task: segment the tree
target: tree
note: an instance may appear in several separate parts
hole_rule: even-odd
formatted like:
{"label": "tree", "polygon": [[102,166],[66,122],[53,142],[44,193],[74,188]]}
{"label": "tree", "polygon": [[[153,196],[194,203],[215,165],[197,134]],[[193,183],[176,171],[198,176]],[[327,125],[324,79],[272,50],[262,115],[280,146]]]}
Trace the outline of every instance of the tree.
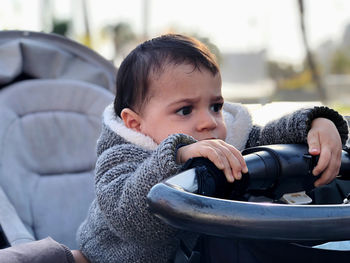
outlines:
{"label": "tree", "polygon": [[114,50],[115,54],[114,55],[114,59],[116,59],[124,54],[125,48],[127,45],[131,43],[137,39],[137,37],[129,23],[123,22],[121,22],[113,26],[108,26],[107,28],[107,32],[108,32],[112,35],[113,41]]}
{"label": "tree", "polygon": [[208,37],[202,36],[196,33],[190,33],[186,34],[189,35],[197,39],[205,45],[207,46],[210,51],[211,52],[215,55],[217,63],[220,64],[221,64],[222,60],[222,56],[220,51],[218,47],[213,43],[211,41]]}
{"label": "tree", "polygon": [[67,34],[71,24],[71,21],[69,20],[61,20],[53,19],[53,26],[52,33],[58,34],[63,36],[67,36]]}
{"label": "tree", "polygon": [[316,67],[316,64],[312,55],[310,48],[309,49],[308,39],[305,26],[304,1],[302,0],[296,0],[298,1],[300,20],[300,24],[303,40],[304,45],[306,53],[306,58],[312,75],[312,79],[316,85],[320,98],[321,101],[324,102],[327,100],[325,91],[323,85],[322,81]]}
{"label": "tree", "polygon": [[340,49],[338,49],[335,53],[332,58],[331,65],[331,73],[338,74],[350,74],[350,58],[344,50]]}

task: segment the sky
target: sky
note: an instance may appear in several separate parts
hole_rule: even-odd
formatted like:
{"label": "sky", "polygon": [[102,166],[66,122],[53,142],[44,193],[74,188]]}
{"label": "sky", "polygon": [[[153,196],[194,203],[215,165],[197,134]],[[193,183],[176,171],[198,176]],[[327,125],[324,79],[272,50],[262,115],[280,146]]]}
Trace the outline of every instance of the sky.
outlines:
{"label": "sky", "polygon": [[[209,38],[213,43],[217,45],[221,52],[250,52],[265,49],[269,58],[272,59],[295,64],[300,63],[304,55],[299,23],[297,0],[162,0],[87,0],[90,23],[93,34],[97,34],[98,30],[107,24],[115,24],[121,21],[127,22],[133,27],[134,31],[141,34],[144,29],[144,4],[148,2],[148,28],[149,38],[163,33],[170,29],[175,29],[181,32],[195,33]],[[323,42],[329,40],[337,42],[341,39],[345,25],[350,24],[350,0],[305,0],[306,22],[311,47],[316,48]],[[46,0],[2,0],[2,7],[0,11],[0,29],[41,30],[40,9],[40,3]],[[82,21],[77,0],[53,0],[56,16],[64,18],[73,15],[77,20]]]}

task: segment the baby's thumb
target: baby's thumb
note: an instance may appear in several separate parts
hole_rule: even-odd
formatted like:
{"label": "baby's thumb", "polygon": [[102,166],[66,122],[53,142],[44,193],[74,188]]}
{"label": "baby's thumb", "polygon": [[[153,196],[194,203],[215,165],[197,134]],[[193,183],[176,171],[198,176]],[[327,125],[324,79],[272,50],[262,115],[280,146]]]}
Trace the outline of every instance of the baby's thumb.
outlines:
{"label": "baby's thumb", "polygon": [[319,155],[320,153],[320,146],[319,139],[317,134],[309,134],[308,138],[308,142],[309,152],[311,155]]}

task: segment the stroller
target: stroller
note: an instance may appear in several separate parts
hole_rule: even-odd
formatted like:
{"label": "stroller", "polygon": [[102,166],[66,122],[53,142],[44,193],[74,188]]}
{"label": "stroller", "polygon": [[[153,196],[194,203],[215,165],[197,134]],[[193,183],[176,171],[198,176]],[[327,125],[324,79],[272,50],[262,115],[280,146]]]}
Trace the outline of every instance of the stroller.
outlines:
{"label": "stroller", "polygon": [[95,145],[100,132],[102,113],[105,107],[113,101],[114,97],[116,68],[109,62],[93,51],[64,37],[52,34],[20,31],[1,31],[0,36],[0,201],[1,248],[40,239],[49,236],[73,249],[77,248],[75,237],[76,230],[85,217],[89,206],[94,196],[93,175],[96,158]]}
{"label": "stroller", "polygon": [[[116,69],[107,61],[91,50],[68,39],[50,34],[16,31],[0,32],[0,201],[1,247],[10,246],[43,238],[49,236],[72,249],[76,249],[75,236],[76,229],[83,220],[94,194],[93,183],[93,171],[96,158],[95,153],[95,143],[100,130],[100,120],[103,109],[113,101]],[[332,205],[320,207],[316,205],[312,207],[275,204],[257,203],[253,197],[266,192],[275,178],[271,177],[266,181],[265,175],[260,177],[253,189],[249,181],[235,195],[246,200],[236,201],[215,198],[215,189],[198,188],[195,169],[189,168],[184,174],[187,180],[183,181],[181,174],[155,186],[149,194],[150,207],[157,216],[176,227],[218,237],[271,242],[277,248],[280,244],[303,241],[322,242],[348,239],[350,232],[344,225],[349,221],[348,205]],[[175,262],[196,262],[196,250],[177,255]],[[335,231],[324,233],[319,231],[323,224]],[[305,227],[305,222],[316,223],[310,229]],[[293,254],[295,249],[288,246],[287,254]],[[332,252],[324,250],[327,255],[338,256]],[[202,182],[202,186],[211,186],[214,184]],[[310,208],[316,212],[316,218],[312,216]],[[235,206],[241,214],[233,213]],[[264,201],[271,200],[271,192]],[[245,196],[247,191],[256,195]],[[259,251],[260,247],[256,244],[255,251]],[[306,167],[302,162],[301,171]],[[202,194],[195,194],[196,190]]]}
{"label": "stroller", "polygon": [[342,154],[342,163],[339,176],[331,184],[316,188],[312,187],[316,178],[310,174],[317,161],[317,157],[309,155],[307,146],[298,144],[262,146],[248,149],[242,152],[250,172],[239,181],[228,184],[223,173],[207,160],[202,158],[195,158],[185,167],[185,171],[154,186],[148,194],[148,200],[151,211],[163,221],[176,228],[201,234],[196,247],[189,247],[182,243],[176,257],[175,263],[186,262],[327,262],[349,262],[350,258],[350,236],[349,224],[350,220],[350,152],[347,147]]}

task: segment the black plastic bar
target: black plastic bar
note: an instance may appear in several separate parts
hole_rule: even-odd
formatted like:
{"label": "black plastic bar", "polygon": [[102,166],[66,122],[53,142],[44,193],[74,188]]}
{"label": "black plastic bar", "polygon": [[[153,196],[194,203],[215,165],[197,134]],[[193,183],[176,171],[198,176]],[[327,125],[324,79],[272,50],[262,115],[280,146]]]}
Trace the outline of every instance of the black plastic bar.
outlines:
{"label": "black plastic bar", "polygon": [[262,203],[242,202],[208,197],[195,194],[182,190],[178,187],[164,183],[159,183],[152,188],[148,195],[149,209],[157,216],[170,225],[177,228],[194,232],[224,237],[285,241],[321,241],[344,240],[350,239],[350,205],[345,204],[337,205],[313,205],[309,206],[301,205],[289,205],[266,203]]}

